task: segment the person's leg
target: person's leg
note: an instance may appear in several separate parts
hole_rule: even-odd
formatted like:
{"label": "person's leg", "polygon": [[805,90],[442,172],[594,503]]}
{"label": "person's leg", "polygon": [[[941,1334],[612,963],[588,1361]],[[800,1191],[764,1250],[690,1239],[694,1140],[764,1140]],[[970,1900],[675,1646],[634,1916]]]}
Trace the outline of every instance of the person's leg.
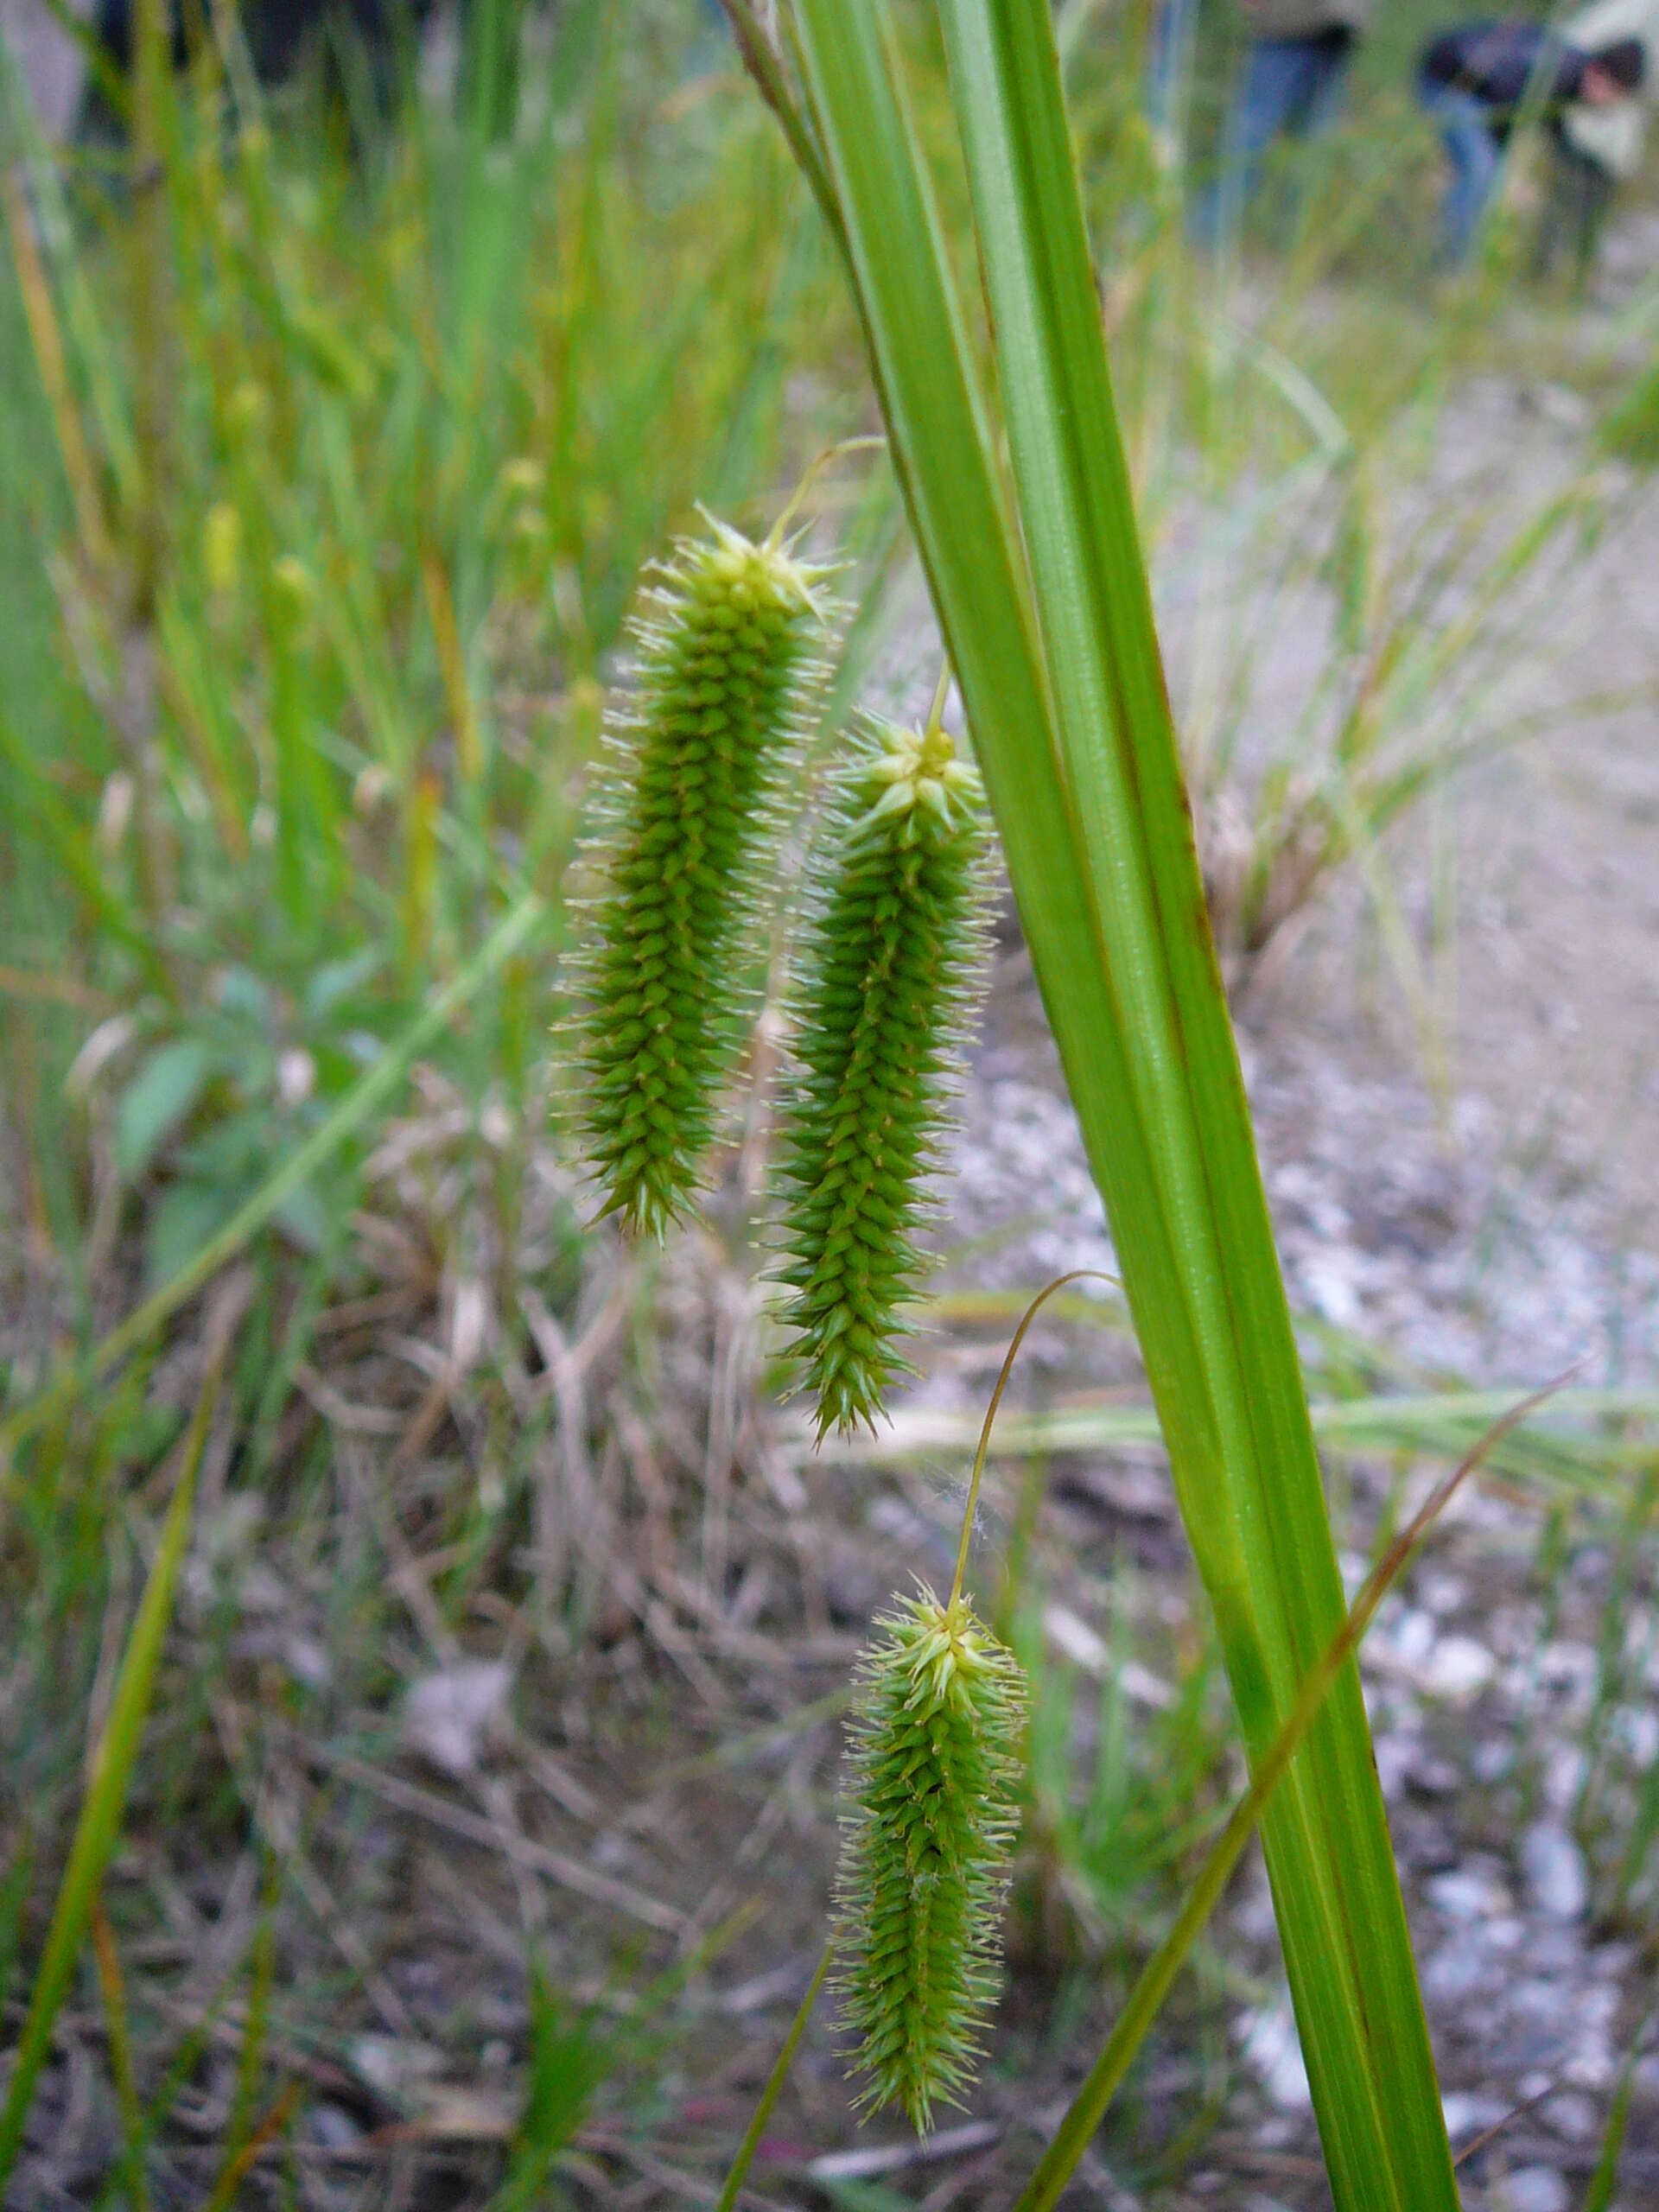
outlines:
{"label": "person's leg", "polygon": [[1548,272],[1563,243],[1571,253],[1575,280],[1580,289],[1587,283],[1599,245],[1601,232],[1614,195],[1616,182],[1603,165],[1573,147],[1558,124],[1551,131],[1551,181],[1537,262],[1540,274]]}
{"label": "person's leg", "polygon": [[1195,210],[1195,228],[1204,243],[1212,245],[1236,234],[1243,213],[1259,181],[1263,158],[1273,143],[1290,128],[1306,92],[1308,67],[1307,39],[1256,40],[1250,48],[1224,124],[1221,172]]}
{"label": "person's leg", "polygon": [[1468,258],[1502,166],[1502,149],[1489,124],[1487,110],[1478,99],[1464,90],[1426,82],[1419,86],[1420,104],[1437,124],[1451,168],[1443,204],[1444,255],[1449,265],[1459,266]]}
{"label": "person's leg", "polygon": [[1585,157],[1586,172],[1582,226],[1579,241],[1579,281],[1582,284],[1588,282],[1616,197],[1617,181],[1612,173],[1599,162]]}
{"label": "person's leg", "polygon": [[1298,99],[1289,126],[1299,135],[1313,137],[1335,124],[1344,107],[1353,44],[1352,35],[1342,31],[1306,40]]}

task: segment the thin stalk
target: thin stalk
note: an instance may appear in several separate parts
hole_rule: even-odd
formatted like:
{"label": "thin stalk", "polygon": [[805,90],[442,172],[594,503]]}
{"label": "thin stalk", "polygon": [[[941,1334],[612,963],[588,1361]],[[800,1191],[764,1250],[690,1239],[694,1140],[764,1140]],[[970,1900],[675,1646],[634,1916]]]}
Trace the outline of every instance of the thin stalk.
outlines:
{"label": "thin stalk", "polygon": [[791,86],[779,58],[747,0],[720,0],[747,71],[779,122],[791,154],[843,256],[848,250],[839,207],[816,135]]}
{"label": "thin stalk", "polygon": [[99,487],[67,359],[62,334],[23,188],[16,173],[9,167],[0,179],[0,200],[11,246],[20,296],[35,359],[37,373],[52,416],[66,478],[70,488],[80,542],[89,564],[99,575],[107,574],[111,562]]}
{"label": "thin stalk", "polygon": [[181,1470],[118,1672],[109,1713],[90,1765],[87,1788],[16,2052],[3,2107],[0,2107],[0,2196],[2,2200],[22,2144],[23,2131],[59,2010],[67,1992],[80,1946],[118,1837],[129,1782],[144,1727],[171,1611],[175,1584],[188,1544],[196,1478],[217,1401],[228,1343],[222,1344],[200,1392],[185,1443]]}
{"label": "thin stalk", "polygon": [[764,542],[764,549],[771,553],[783,549],[789,527],[823,473],[838,459],[858,452],[886,450],[887,440],[879,435],[861,435],[846,438],[824,449],[809,464],[775,520]]}
{"label": "thin stalk", "polygon": [[1005,1356],[982,1421],[969,1485],[950,1601],[952,1607],[962,1594],[982,1479],[994,1422],[1023,1340],[1043,1306],[1059,1292],[1083,1280],[1093,1280],[1117,1287],[1117,1278],[1100,1270],[1079,1269],[1054,1279],[1031,1300],[1019,1323]]}
{"label": "thin stalk", "polygon": [[164,519],[170,314],[166,157],[171,82],[169,20],[166,0],[136,0],[132,17],[134,48],[131,129],[131,188],[134,212],[130,252],[132,322],[137,364],[135,422],[139,466],[139,504],[133,519],[135,614],[143,620],[152,612],[162,560]]}
{"label": "thin stalk", "polygon": [[227,2158],[204,2208],[204,2212],[232,2212],[243,2183],[257,2161],[289,2121],[301,2100],[298,2083],[288,2082],[248,2139]]}
{"label": "thin stalk", "polygon": [[101,1899],[92,1910],[92,1933],[95,1961],[105,2013],[110,2063],[124,2140],[122,2162],[125,2169],[129,2212],[147,2212],[148,2196],[143,2159],[143,2119],[137,2092],[127,2003],[114,1933]]}
{"label": "thin stalk", "polygon": [[715,2212],[732,2212],[785,2082],[834,1958],[834,1946],[827,1943],[767,2080],[721,2190]]}

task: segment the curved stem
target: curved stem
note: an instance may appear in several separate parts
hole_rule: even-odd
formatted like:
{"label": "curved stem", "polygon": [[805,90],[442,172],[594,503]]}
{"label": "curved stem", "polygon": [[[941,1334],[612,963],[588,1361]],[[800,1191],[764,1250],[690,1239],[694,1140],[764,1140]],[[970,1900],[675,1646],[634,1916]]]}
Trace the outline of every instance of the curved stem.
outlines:
{"label": "curved stem", "polygon": [[738,2150],[716,2206],[716,2212],[732,2212],[771,2113],[778,2100],[834,1955],[833,1941],[826,1946],[793,2020]]}
{"label": "curved stem", "polygon": [[842,440],[822,451],[808,466],[768,533],[765,543],[767,550],[776,550],[782,543],[787,528],[822,473],[837,459],[855,452],[886,448],[887,442],[883,435],[864,434]]}
{"label": "curved stem", "polygon": [[942,730],[944,712],[953,679],[952,669],[947,657],[943,664],[930,708],[925,728],[926,734],[931,736]]}
{"label": "curved stem", "polygon": [[1077,1269],[1053,1280],[1029,1303],[1009,1344],[982,1423],[969,1486],[950,1602],[953,1607],[962,1594],[978,1496],[993,1424],[1021,1344],[1042,1306],[1058,1292],[1082,1280],[1094,1280],[1120,1287],[1116,1277],[1099,1269]]}

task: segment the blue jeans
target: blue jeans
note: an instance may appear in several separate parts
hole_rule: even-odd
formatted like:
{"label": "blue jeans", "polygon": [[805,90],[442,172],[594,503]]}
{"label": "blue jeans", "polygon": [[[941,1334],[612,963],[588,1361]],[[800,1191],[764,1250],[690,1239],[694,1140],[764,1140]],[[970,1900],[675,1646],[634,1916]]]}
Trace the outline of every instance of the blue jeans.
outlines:
{"label": "blue jeans", "polygon": [[1420,103],[1439,128],[1451,168],[1443,205],[1444,256],[1450,265],[1459,265],[1467,259],[1501,169],[1503,149],[1490,126],[1490,109],[1468,91],[1421,79],[1417,89]]}
{"label": "blue jeans", "polygon": [[1252,45],[1226,123],[1221,176],[1197,210],[1200,237],[1211,243],[1236,229],[1243,207],[1257,186],[1265,154],[1280,137],[1311,137],[1331,124],[1342,109],[1352,45],[1351,35],[1327,31],[1293,38],[1258,40]]}

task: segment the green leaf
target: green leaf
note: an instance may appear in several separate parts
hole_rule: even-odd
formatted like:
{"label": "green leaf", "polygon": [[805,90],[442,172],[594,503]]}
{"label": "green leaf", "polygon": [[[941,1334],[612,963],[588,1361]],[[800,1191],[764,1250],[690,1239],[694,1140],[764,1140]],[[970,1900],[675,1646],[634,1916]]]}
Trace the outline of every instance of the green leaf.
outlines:
{"label": "green leaf", "polygon": [[124,1182],[137,1182],[152,1163],[165,1141],[180,1128],[199,1102],[215,1070],[217,1057],[213,1048],[203,1039],[188,1038],[170,1042],[149,1057],[121,1096],[117,1106],[113,1143],[116,1168]]}
{"label": "green leaf", "polygon": [[145,1236],[145,1281],[152,1288],[168,1283],[232,1213],[243,1191],[192,1179],[171,1183],[161,1194],[149,1213]]}

